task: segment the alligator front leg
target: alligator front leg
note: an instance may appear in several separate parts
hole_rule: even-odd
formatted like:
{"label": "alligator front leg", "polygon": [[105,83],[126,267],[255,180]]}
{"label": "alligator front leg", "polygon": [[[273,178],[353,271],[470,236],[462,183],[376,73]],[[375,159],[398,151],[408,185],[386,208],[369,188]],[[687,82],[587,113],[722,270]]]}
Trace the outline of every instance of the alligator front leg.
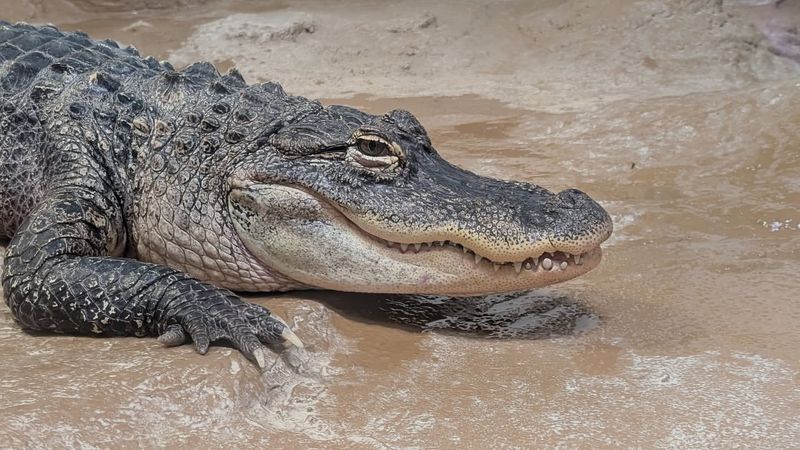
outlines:
{"label": "alligator front leg", "polygon": [[120,205],[112,193],[103,194],[87,187],[76,186],[60,189],[41,202],[23,223],[8,247],[3,278],[6,300],[16,320],[29,329],[66,333],[140,336],[155,335],[166,345],[178,345],[191,338],[197,351],[204,355],[212,342],[226,340],[263,368],[265,363],[265,344],[284,343],[302,345],[285,323],[260,306],[247,303],[231,292],[199,281],[187,275],[164,266],[108,256],[119,252],[125,237]]}

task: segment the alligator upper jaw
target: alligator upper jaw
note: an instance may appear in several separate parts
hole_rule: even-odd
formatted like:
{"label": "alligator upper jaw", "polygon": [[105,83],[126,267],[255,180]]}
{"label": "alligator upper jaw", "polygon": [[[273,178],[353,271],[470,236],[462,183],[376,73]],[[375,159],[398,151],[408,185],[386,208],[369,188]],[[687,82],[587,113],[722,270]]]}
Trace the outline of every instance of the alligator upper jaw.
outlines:
{"label": "alligator upper jaw", "polygon": [[234,188],[229,195],[229,207],[237,232],[248,250],[267,266],[307,285],[328,289],[359,292],[469,295],[526,290],[571,279],[589,271],[599,263],[601,256],[599,246],[590,247],[578,254],[578,258],[547,246],[551,253],[545,253],[534,246],[523,257],[508,261],[491,261],[454,241],[439,241],[443,243],[394,243],[386,240],[373,230],[367,231],[352,214],[305,190],[283,185],[253,184],[245,187]]}

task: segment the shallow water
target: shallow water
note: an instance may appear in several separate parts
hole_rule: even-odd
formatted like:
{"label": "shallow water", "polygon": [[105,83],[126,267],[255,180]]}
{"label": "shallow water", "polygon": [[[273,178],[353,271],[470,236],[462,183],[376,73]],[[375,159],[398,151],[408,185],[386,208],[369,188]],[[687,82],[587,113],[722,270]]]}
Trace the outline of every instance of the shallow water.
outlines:
{"label": "shallow water", "polygon": [[[558,111],[492,100],[478,94],[395,98],[364,94],[324,100],[356,106],[378,114],[397,107],[412,110],[427,127],[437,148],[452,162],[484,175],[536,182],[555,190],[576,186],[600,201],[612,215],[616,227],[599,268],[579,279],[530,293],[457,300],[320,292],[251,297],[291,321],[310,349],[303,376],[287,372],[279,361],[264,377],[236,352],[219,347],[200,357],[188,346],[165,350],[152,339],[106,339],[24,334],[14,325],[6,307],[0,307],[0,393],[0,433],[5,447],[52,446],[88,447],[276,445],[280,448],[579,447],[796,447],[800,437],[800,281],[796,275],[800,265],[800,78],[786,75],[655,97],[634,86],[626,93]],[[166,54],[185,37],[157,44],[151,36],[151,52]],[[222,11],[205,6],[175,15],[194,18]],[[84,30],[111,33],[107,21],[83,23]],[[110,17],[130,23],[131,17],[115,12]]]}

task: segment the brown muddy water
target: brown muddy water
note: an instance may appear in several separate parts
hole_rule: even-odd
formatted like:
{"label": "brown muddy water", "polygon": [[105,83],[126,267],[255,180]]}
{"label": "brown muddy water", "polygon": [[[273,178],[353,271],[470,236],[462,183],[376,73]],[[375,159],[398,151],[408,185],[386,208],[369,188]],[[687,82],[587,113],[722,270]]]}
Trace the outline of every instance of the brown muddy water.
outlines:
{"label": "brown muddy water", "polygon": [[[795,16],[768,3],[753,8],[743,2],[700,2],[623,2],[649,13],[630,27],[652,41],[676,37],[646,29],[661,20],[706,53],[703,58],[681,57],[682,73],[672,72],[670,55],[692,50],[690,45],[659,50],[654,42],[642,64],[599,88],[582,84],[566,61],[563,77],[548,85],[530,83],[531,97],[508,95],[509,77],[526,84],[525,74],[540,74],[520,60],[516,66],[481,67],[472,93],[412,96],[423,73],[413,66],[392,85],[370,85],[371,77],[345,70],[340,87],[310,81],[329,102],[346,103],[377,113],[396,108],[410,109],[425,123],[438,149],[451,161],[483,175],[531,181],[558,190],[575,185],[600,201],[612,215],[616,227],[600,267],[582,278],[529,293],[462,299],[309,292],[250,297],[288,319],[308,346],[310,358],[303,376],[288,372],[280,362],[263,376],[236,352],[218,346],[202,357],[187,346],[165,350],[152,339],[120,338],[111,339],[25,334],[14,324],[6,306],[0,307],[0,447],[152,447],[221,448],[271,445],[280,448],[478,448],[592,447],[798,448],[800,435],[800,79],[790,61],[797,29],[768,27]],[[145,2],[133,13],[117,2],[3,2],[15,19],[54,23],[137,44],[143,51],[164,57],[177,53],[196,27],[230,13],[281,10],[286,4],[211,2],[164,10],[157,1]],[[668,20],[684,11],[705,25],[725,14],[729,24],[746,16],[756,30],[774,33],[771,41],[750,40],[748,45],[702,47],[709,40]],[[293,8],[312,12],[317,30],[308,37],[275,43],[296,53],[353,9],[365,17],[382,17],[380,2],[349,1],[335,7],[319,2],[292,3]],[[612,30],[601,14],[588,19],[580,2],[518,3],[506,18],[540,10],[556,18],[554,30]],[[463,36],[458,18],[482,9],[473,1],[468,9],[450,5],[454,20],[434,9],[436,33]],[[630,51],[583,70],[600,80],[632,58]],[[432,70],[425,86],[450,93],[450,79]],[[425,55],[418,33],[393,32],[395,39],[407,39]],[[542,35],[549,55],[561,36]],[[757,49],[783,42],[783,56]],[[300,67],[286,77],[302,86]],[[164,35],[135,30],[167,27]],[[713,89],[702,84],[709,77],[717,80]],[[254,55],[272,44],[261,42]],[[569,108],[557,102],[572,98]]]}

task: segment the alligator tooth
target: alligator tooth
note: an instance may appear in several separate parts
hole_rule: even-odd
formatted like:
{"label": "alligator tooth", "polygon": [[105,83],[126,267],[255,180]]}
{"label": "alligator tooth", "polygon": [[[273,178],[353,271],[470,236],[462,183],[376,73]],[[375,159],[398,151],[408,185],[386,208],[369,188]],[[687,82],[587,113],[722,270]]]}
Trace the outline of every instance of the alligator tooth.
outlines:
{"label": "alligator tooth", "polygon": [[494,263],[493,262],[493,267],[495,272],[497,272],[500,268],[500,264]]}
{"label": "alligator tooth", "polygon": [[514,262],[513,264],[516,272],[519,273],[521,272],[522,266],[522,262]]}
{"label": "alligator tooth", "polygon": [[434,244],[438,246],[444,246],[445,244],[445,242],[443,241],[434,241]]}
{"label": "alligator tooth", "polygon": [[574,254],[574,260],[576,265],[581,265],[581,255],[576,254],[575,256]]}
{"label": "alligator tooth", "polygon": [[405,253],[407,251],[409,244],[404,243],[400,243],[400,247],[402,252]]}
{"label": "alligator tooth", "polygon": [[538,266],[539,260],[538,256],[537,258],[532,258],[532,266],[534,267]]}
{"label": "alligator tooth", "polygon": [[462,247],[464,253],[468,253],[469,251],[466,247]]}
{"label": "alligator tooth", "polygon": [[423,245],[419,243],[416,243],[414,244],[415,252],[417,252],[417,254],[420,250],[422,246]]}
{"label": "alligator tooth", "polygon": [[482,256],[475,254],[475,264],[479,264],[482,259]]}
{"label": "alligator tooth", "polygon": [[386,240],[385,242],[388,247],[393,247],[394,243],[390,241]]}
{"label": "alligator tooth", "polygon": [[548,270],[549,270],[553,267],[553,263],[550,258],[544,258],[541,264],[543,269]]}
{"label": "alligator tooth", "polygon": [[525,260],[524,267],[527,270],[532,270],[534,266],[530,260],[526,261]]}
{"label": "alligator tooth", "polygon": [[562,270],[566,270],[568,266],[568,265],[567,261],[562,261],[560,264],[561,271]]}

